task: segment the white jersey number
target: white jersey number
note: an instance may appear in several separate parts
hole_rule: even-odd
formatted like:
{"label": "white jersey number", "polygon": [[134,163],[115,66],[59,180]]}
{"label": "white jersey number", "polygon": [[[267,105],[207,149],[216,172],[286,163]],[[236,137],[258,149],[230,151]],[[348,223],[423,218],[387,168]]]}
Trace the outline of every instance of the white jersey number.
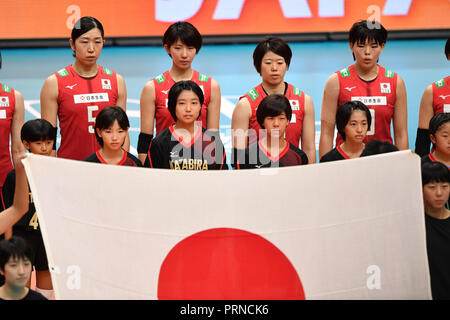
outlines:
{"label": "white jersey number", "polygon": [[366,135],[374,135],[375,131],[375,111],[374,109],[370,109],[369,108],[372,119],[371,123],[370,130],[368,130]]}
{"label": "white jersey number", "polygon": [[93,116],[93,112],[98,110],[99,109],[97,105],[96,107],[95,105],[93,106],[87,106],[88,118],[88,123],[93,123],[92,125],[90,124],[89,124],[88,128],[88,132],[93,134],[95,133],[94,129],[95,121],[96,118]]}

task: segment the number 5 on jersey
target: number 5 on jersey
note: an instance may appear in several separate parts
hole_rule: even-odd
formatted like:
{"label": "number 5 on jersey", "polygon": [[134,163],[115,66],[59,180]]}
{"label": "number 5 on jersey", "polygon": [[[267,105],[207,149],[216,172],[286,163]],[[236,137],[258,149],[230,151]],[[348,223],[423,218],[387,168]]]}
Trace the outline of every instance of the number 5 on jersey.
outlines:
{"label": "number 5 on jersey", "polygon": [[[94,128],[95,124],[95,119],[97,119],[93,116],[93,112],[96,111],[98,111],[99,107],[95,105],[93,106],[87,106],[88,118],[88,124],[89,122],[88,128],[88,132],[94,134],[95,132]],[[92,124],[89,123],[93,122],[92,123]]]}

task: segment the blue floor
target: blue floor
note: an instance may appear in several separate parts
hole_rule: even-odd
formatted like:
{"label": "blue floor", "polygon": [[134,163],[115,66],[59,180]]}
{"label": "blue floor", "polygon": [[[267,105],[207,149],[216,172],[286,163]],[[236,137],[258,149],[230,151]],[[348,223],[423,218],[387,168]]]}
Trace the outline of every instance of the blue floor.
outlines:
{"label": "blue floor", "polygon": [[[388,42],[380,58],[380,64],[398,73],[405,81],[408,98],[408,127],[410,148],[414,149],[419,109],[420,98],[426,86],[448,75],[450,64],[445,58],[443,53],[446,39],[440,40],[400,40]],[[230,128],[232,111],[240,96],[256,85],[260,83],[260,77],[253,67],[252,54],[256,44],[244,45],[205,45],[200,51],[192,66],[199,71],[217,80],[221,87],[222,97],[221,132],[227,152],[231,149]],[[290,43],[293,53],[290,67],[284,79],[293,84],[312,97],[315,107],[316,129],[316,146],[319,142],[321,101],[324,85],[330,74],[353,63],[352,56],[347,42],[320,42],[316,43]],[[59,49],[2,49],[3,61],[3,68],[0,72],[0,81],[22,92],[26,103],[26,120],[38,117],[40,112],[39,97],[43,82],[50,74],[73,62],[71,49],[57,48]],[[139,101],[141,90],[147,81],[171,67],[171,60],[162,47],[105,47],[98,63],[114,70],[124,77],[127,85],[128,101],[127,107],[131,123],[130,136],[132,148],[132,153],[136,153],[137,139],[139,131]]]}

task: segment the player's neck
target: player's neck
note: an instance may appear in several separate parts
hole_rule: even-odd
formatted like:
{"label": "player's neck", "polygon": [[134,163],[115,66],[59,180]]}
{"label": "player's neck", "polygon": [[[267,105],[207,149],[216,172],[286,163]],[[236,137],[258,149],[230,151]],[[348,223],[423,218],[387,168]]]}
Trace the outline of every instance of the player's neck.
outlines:
{"label": "player's neck", "polygon": [[340,145],[340,147],[344,153],[350,157],[351,158],[359,158],[366,144],[362,143],[355,142],[348,140],[345,141],[345,142]]}
{"label": "player's neck", "polygon": [[106,147],[104,147],[99,150],[100,156],[109,164],[118,164],[123,159],[125,151],[121,148],[117,150],[110,149]]}
{"label": "player's neck", "polygon": [[280,136],[282,137],[276,138],[268,135],[262,139],[262,143],[264,147],[265,146],[267,151],[273,156],[278,156],[281,152],[286,147],[287,143],[287,142],[284,137]]}
{"label": "player's neck", "polygon": [[436,149],[435,149],[432,154],[434,158],[438,161],[444,163],[448,168],[450,165],[450,156],[443,153]]}
{"label": "player's neck", "polygon": [[274,85],[268,83],[263,81],[261,85],[262,85],[264,91],[269,95],[275,94],[279,94],[284,95],[286,86],[284,81],[278,84]]}
{"label": "player's neck", "polygon": [[184,80],[191,80],[193,75],[193,69],[191,68],[185,69],[181,69],[177,67],[174,65],[173,64],[171,68],[169,71],[171,78],[176,82]]}
{"label": "player's neck", "polygon": [[367,68],[361,67],[358,63],[354,63],[354,68],[357,74],[362,80],[369,81],[374,80],[377,76],[379,71],[379,67],[378,64],[376,64],[372,67],[371,68]]}
{"label": "player's neck", "polygon": [[450,217],[450,211],[444,207],[437,209],[433,208],[425,203],[425,212],[430,216],[436,219],[440,219],[441,220],[446,219]]}
{"label": "player's neck", "polygon": [[0,289],[0,298],[1,298],[5,300],[20,300],[22,299],[28,294],[29,290],[27,287],[21,287],[9,286],[8,284],[4,284]]}
{"label": "player's neck", "polygon": [[189,123],[184,123],[180,121],[176,121],[178,122],[173,126],[176,134],[180,137],[182,137],[183,141],[188,142],[190,142],[194,137],[198,130],[201,130],[197,124],[195,123],[197,122]]}
{"label": "player's neck", "polygon": [[97,64],[87,65],[80,63],[77,59],[72,66],[75,71],[79,76],[84,77],[94,77],[98,72],[98,66]]}

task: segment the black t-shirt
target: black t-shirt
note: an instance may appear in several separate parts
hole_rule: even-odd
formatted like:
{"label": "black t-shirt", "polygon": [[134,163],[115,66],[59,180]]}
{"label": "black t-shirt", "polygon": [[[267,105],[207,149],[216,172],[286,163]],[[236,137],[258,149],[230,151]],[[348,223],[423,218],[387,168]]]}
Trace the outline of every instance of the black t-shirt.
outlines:
{"label": "black t-shirt", "polygon": [[426,233],[428,258],[430,272],[432,296],[434,300],[450,299],[450,218],[444,219],[437,219],[425,214]]}
{"label": "black t-shirt", "polygon": [[[117,165],[126,166],[138,167],[142,167],[140,160],[139,160],[133,155],[128,152],[125,151],[124,155],[122,159]],[[85,157],[84,161],[97,163],[108,164],[101,156],[98,150],[97,152],[93,153],[86,158]]]}
{"label": "black t-shirt", "polygon": [[338,148],[335,148],[333,149],[324,155],[320,158],[320,162],[328,162],[333,161],[349,159],[347,158],[342,154]]}
{"label": "black t-shirt", "polygon": [[[29,289],[29,291],[27,295],[22,299],[20,300],[48,300],[41,294],[31,289]],[[4,301],[8,301],[9,300],[5,300],[1,298],[0,299],[0,300]]]}
{"label": "black t-shirt", "polygon": [[302,150],[289,143],[286,146],[277,157],[272,156],[263,146],[260,141],[251,144],[246,150],[233,149],[233,169],[246,169],[293,166],[308,164],[308,157]]}
{"label": "black t-shirt", "polygon": [[[13,227],[14,229],[19,228],[31,232],[36,232],[40,234],[40,228],[33,199],[32,193],[29,191],[29,208],[27,212]],[[12,206],[14,200],[15,186],[16,181],[15,168],[8,173],[2,189],[2,195],[4,203],[5,208],[8,208]]]}
{"label": "black t-shirt", "polygon": [[210,133],[203,128],[199,130],[189,144],[183,142],[181,138],[175,132],[173,126],[169,126],[159,134],[151,143],[147,158],[144,164],[144,167],[171,169],[176,170],[228,170],[224,147],[218,135]]}

